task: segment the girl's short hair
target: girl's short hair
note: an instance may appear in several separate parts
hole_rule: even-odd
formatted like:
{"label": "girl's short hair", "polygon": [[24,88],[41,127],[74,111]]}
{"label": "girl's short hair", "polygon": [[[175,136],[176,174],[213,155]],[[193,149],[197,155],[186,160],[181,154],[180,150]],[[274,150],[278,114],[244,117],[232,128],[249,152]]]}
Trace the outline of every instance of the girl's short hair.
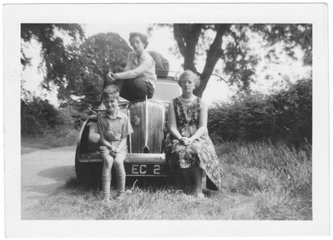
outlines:
{"label": "girl's short hair", "polygon": [[115,85],[111,85],[107,86],[103,91],[102,96],[103,99],[110,98],[114,98],[118,100],[119,100],[119,88]]}
{"label": "girl's short hair", "polygon": [[190,70],[185,70],[180,76],[179,80],[178,81],[179,86],[182,83],[180,82],[184,80],[184,78],[188,77],[192,77],[193,80],[195,84],[195,88],[199,87],[200,85],[200,80],[197,74],[194,73]]}
{"label": "girl's short hair", "polygon": [[131,42],[132,38],[136,37],[136,36],[140,37],[140,39],[144,45],[145,50],[146,48],[147,47],[149,42],[148,41],[148,37],[144,34],[136,32],[131,32],[133,33],[130,33],[129,41],[132,46]]}

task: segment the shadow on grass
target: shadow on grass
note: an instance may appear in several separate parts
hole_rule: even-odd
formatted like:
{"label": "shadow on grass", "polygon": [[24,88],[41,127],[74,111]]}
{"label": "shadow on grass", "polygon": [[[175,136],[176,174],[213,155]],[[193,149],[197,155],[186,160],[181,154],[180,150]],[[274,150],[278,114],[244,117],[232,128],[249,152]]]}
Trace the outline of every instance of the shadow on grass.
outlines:
{"label": "shadow on grass", "polygon": [[[28,186],[24,186],[24,189],[29,192],[34,192],[42,194],[51,194],[57,191],[58,188],[60,187],[69,180],[73,178],[74,173],[74,169],[73,166],[63,166],[59,167],[56,167],[44,170],[38,173],[38,176],[46,178],[53,180],[50,184],[48,179],[47,184],[34,185]],[[39,199],[40,196],[35,197]]]}
{"label": "shadow on grass", "polygon": [[75,171],[74,166],[70,165],[66,165],[68,166],[63,166],[46,169],[38,173],[38,177],[39,176],[46,178],[49,178],[57,182],[62,183],[63,183],[71,179],[75,176]]}

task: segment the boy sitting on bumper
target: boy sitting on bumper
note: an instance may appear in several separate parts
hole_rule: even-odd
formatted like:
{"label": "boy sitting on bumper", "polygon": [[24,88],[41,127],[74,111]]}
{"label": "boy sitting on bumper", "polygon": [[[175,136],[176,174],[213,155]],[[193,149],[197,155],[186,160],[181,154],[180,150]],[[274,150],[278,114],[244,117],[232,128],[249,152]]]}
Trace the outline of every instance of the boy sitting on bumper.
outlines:
{"label": "boy sitting on bumper", "polygon": [[118,109],[119,95],[119,91],[116,86],[110,85],[104,89],[102,96],[106,111],[98,116],[97,125],[95,132],[100,134],[100,150],[103,161],[102,180],[102,186],[104,199],[110,200],[111,171],[113,163],[115,166],[117,177],[117,197],[121,196],[125,191],[125,185],[126,175],[124,167],[124,161],[127,155],[127,136],[133,132],[133,130],[128,117]]}

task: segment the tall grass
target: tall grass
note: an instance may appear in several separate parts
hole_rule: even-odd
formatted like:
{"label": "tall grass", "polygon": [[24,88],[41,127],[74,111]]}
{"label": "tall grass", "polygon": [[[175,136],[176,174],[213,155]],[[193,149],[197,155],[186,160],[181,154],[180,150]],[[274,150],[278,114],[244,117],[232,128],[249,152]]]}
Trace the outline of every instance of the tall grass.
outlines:
{"label": "tall grass", "polygon": [[223,178],[223,187],[228,191],[233,191],[245,195],[252,195],[257,201],[257,205],[256,209],[262,218],[277,219],[310,219],[312,216],[312,165],[311,146],[309,145],[300,150],[289,148],[281,143],[275,145],[267,143],[244,144],[238,143],[228,143],[217,146],[217,151],[223,163],[221,167],[225,174]]}
{"label": "tall grass", "polygon": [[[30,214],[26,215],[25,219],[145,219],[192,220],[196,219],[207,220],[312,220],[312,178],[311,147],[308,146],[302,150],[297,150],[288,148],[282,144],[274,145],[270,143],[240,144],[228,142],[215,147],[220,160],[220,167],[222,171],[222,184],[221,189],[208,198],[200,200],[188,195],[174,186],[166,185],[155,188],[149,187],[127,186],[133,188],[133,193],[120,200],[113,200],[109,203],[102,201],[102,193],[98,191],[86,190],[74,179],[69,180],[64,186],[58,189],[51,195],[44,198],[38,205],[30,209]],[[112,193],[114,197],[116,193],[114,189]]]}

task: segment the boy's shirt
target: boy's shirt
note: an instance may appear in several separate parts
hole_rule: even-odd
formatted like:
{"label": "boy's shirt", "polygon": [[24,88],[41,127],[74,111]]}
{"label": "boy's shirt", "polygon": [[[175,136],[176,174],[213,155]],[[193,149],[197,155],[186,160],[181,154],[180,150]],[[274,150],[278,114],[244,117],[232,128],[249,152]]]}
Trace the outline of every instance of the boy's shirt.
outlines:
{"label": "boy's shirt", "polygon": [[118,113],[116,118],[115,119],[111,119],[111,117],[105,112],[99,115],[97,122],[97,125],[95,129],[95,132],[101,135],[102,134],[107,141],[120,141],[123,137],[133,133],[133,130],[129,119],[128,116],[118,110]]}

